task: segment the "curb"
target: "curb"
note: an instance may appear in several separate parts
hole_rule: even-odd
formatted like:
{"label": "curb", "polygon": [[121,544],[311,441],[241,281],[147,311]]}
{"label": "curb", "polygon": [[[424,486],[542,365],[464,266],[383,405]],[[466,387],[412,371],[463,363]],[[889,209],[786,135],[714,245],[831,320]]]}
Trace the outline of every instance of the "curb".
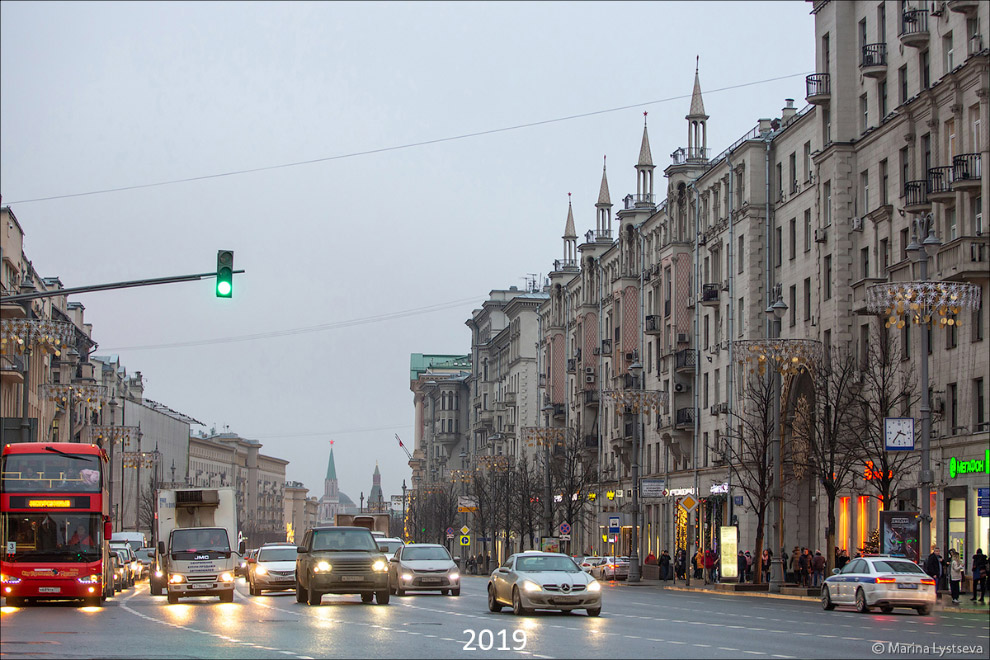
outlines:
{"label": "curb", "polygon": [[676,591],[695,593],[708,593],[718,595],[755,597],[772,598],[810,602],[818,602],[820,598],[809,596],[800,596],[760,592],[751,592],[717,591],[709,589],[694,589],[682,587],[664,587],[664,589]]}

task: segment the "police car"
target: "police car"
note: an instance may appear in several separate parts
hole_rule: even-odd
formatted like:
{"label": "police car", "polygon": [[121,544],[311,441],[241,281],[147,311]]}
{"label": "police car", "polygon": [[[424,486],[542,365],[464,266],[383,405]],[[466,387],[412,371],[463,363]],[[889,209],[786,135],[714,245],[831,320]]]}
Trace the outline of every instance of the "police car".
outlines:
{"label": "police car", "polygon": [[823,609],[829,611],[840,605],[852,605],[859,613],[867,613],[873,608],[878,608],[884,613],[890,613],[894,607],[914,608],[921,615],[930,615],[937,599],[935,581],[914,562],[906,558],[883,555],[854,558],[843,569],[833,569],[833,575],[826,579],[821,589],[821,601]]}

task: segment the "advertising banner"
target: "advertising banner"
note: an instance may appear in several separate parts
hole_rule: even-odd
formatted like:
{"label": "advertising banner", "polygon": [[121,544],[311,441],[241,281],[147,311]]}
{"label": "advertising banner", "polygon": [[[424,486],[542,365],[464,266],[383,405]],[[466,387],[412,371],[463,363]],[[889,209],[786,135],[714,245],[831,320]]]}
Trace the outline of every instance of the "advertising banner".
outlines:
{"label": "advertising banner", "polygon": [[738,572],[738,529],[734,526],[720,526],[721,545],[720,560],[720,572],[721,580],[726,581],[738,581],[739,577]]}
{"label": "advertising banner", "polygon": [[551,552],[556,553],[560,552],[560,539],[555,537],[541,537],[541,550],[544,552]]}
{"label": "advertising banner", "polygon": [[664,491],[666,487],[666,480],[662,478],[641,478],[640,483],[641,490],[639,495],[643,498],[660,498],[664,496]]}
{"label": "advertising banner", "polygon": [[477,512],[477,502],[476,498],[467,496],[458,496],[458,512],[462,513]]}
{"label": "advertising banner", "polygon": [[880,553],[895,556],[904,557],[916,562],[922,561],[919,544],[920,530],[920,521],[918,512],[902,511],[881,511],[880,515],[881,531],[880,537],[881,543]]}

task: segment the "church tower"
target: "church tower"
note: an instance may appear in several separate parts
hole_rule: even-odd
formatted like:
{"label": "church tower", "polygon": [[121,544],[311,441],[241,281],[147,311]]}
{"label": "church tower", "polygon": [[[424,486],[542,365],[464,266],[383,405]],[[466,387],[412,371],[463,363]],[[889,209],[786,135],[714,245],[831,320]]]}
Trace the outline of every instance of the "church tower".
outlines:
{"label": "church tower", "polygon": [[324,494],[319,503],[319,524],[326,525],[331,525],[336,524],[336,517],[340,509],[338,483],[336,472],[332,444],[332,440],[324,486]]}
{"label": "church tower", "polygon": [[374,512],[383,512],[387,511],[380,483],[381,475],[377,461],[373,477],[373,485],[368,498],[368,510]]}

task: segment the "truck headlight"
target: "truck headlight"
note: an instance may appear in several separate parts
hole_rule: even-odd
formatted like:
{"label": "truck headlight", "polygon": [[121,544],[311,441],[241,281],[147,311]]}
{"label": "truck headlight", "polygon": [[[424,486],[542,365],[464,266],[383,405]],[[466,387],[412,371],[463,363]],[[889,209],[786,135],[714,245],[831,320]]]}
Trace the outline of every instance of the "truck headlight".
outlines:
{"label": "truck headlight", "polygon": [[527,592],[535,592],[542,591],[542,587],[538,584],[530,580],[524,580],[522,584],[523,589]]}
{"label": "truck headlight", "polygon": [[155,571],[155,575],[157,578],[161,578],[163,576],[163,572],[160,570],[156,569]]}
{"label": "truck headlight", "polygon": [[587,587],[589,592],[601,592],[601,584],[597,580],[589,583]]}
{"label": "truck headlight", "polygon": [[234,578],[232,574],[229,572],[223,572],[220,576],[220,581],[223,582],[233,582]]}
{"label": "truck headlight", "polygon": [[388,567],[385,561],[378,560],[373,563],[372,570],[379,572],[387,570]]}
{"label": "truck headlight", "polygon": [[267,570],[264,566],[258,565],[257,565],[255,569],[255,574],[258,575],[266,575],[268,571]]}
{"label": "truck headlight", "polygon": [[184,576],[178,573],[169,575],[169,582],[175,584],[184,582]]}
{"label": "truck headlight", "polygon": [[314,572],[330,572],[332,569],[332,565],[325,561],[320,561],[314,569]]}

